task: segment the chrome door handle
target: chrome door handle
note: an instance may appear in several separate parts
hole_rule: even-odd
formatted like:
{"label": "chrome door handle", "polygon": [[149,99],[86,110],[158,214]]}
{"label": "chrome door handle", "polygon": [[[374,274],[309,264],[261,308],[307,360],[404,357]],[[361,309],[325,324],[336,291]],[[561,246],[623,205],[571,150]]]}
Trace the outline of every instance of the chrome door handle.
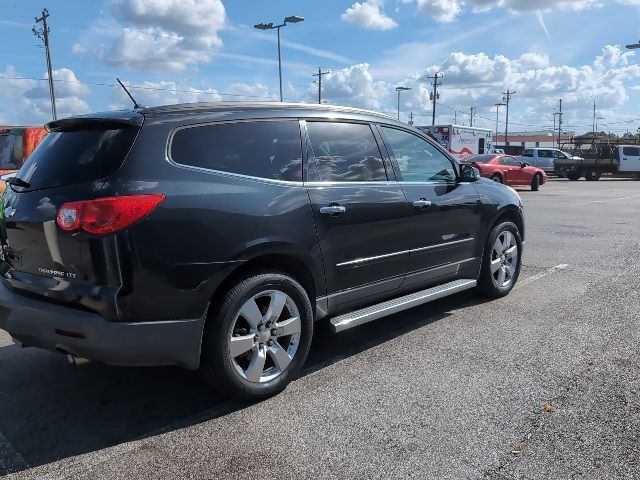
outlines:
{"label": "chrome door handle", "polygon": [[422,198],[422,199],[413,202],[413,206],[423,209],[430,207],[432,204],[432,202]]}
{"label": "chrome door handle", "polygon": [[325,214],[337,215],[346,212],[346,207],[338,205],[330,205],[328,206],[324,206],[320,208],[320,213]]}

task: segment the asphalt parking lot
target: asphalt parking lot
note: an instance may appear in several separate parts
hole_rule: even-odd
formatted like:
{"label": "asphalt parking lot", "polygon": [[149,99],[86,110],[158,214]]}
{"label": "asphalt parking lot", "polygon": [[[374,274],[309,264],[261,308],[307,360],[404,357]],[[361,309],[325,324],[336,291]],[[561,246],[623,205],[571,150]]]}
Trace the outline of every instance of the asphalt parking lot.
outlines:
{"label": "asphalt parking lot", "polygon": [[640,478],[640,181],[611,180],[571,182],[555,178],[536,192],[520,191],[526,208],[527,234],[524,263],[518,287],[506,298],[492,302],[467,292],[335,336],[319,328],[303,375],[281,395],[254,405],[230,402],[211,396],[193,373],[174,368],[125,369],[94,364],[70,367],[64,357],[37,350],[14,346],[6,334],[0,330],[0,475],[9,474],[9,478],[322,478],[498,478],[517,479],[584,478]]}

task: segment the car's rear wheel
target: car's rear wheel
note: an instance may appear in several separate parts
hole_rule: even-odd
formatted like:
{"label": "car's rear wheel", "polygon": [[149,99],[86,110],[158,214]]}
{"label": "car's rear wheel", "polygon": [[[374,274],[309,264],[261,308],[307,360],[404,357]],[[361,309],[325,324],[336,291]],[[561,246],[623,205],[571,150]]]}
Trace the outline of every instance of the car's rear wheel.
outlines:
{"label": "car's rear wheel", "polygon": [[309,352],[313,330],[313,313],[308,295],[300,284],[288,276],[276,273],[262,273],[242,280],[224,294],[217,304],[213,304],[208,315],[203,342],[201,373],[207,383],[226,396],[254,400],[268,397],[282,391],[299,372]]}
{"label": "car's rear wheel", "polygon": [[502,177],[498,174],[495,174],[490,177],[490,179],[493,181],[497,183],[503,183],[503,181]]}
{"label": "car's rear wheel", "polygon": [[591,181],[598,181],[600,178],[602,173],[600,169],[595,167],[593,168],[588,169],[585,175],[586,180]]}
{"label": "car's rear wheel", "polygon": [[533,177],[531,184],[531,190],[534,191],[538,191],[541,183],[541,179],[539,174],[535,174]]}
{"label": "car's rear wheel", "polygon": [[480,276],[478,280],[478,289],[484,294],[494,298],[498,298],[507,295],[514,287],[519,276],[521,264],[522,243],[518,227],[512,222],[507,221],[499,224],[494,227],[488,237],[485,245]]}

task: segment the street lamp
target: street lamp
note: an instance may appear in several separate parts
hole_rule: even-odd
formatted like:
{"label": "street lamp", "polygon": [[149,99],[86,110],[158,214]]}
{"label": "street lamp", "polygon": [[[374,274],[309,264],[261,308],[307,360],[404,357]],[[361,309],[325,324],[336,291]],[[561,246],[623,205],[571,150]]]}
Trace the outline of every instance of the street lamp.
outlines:
{"label": "street lamp", "polygon": [[304,21],[304,18],[300,16],[290,16],[285,18],[283,23],[279,25],[275,25],[271,22],[272,23],[261,23],[254,25],[254,28],[261,30],[268,30],[277,29],[278,56],[279,74],[279,83],[280,101],[283,102],[282,85],[281,55],[280,38],[280,28],[285,26],[290,23],[298,23]]}
{"label": "street lamp", "polygon": [[403,91],[407,91],[413,89],[410,87],[398,86],[397,88],[396,86],[397,96],[397,116],[398,122],[400,119],[400,93]]}

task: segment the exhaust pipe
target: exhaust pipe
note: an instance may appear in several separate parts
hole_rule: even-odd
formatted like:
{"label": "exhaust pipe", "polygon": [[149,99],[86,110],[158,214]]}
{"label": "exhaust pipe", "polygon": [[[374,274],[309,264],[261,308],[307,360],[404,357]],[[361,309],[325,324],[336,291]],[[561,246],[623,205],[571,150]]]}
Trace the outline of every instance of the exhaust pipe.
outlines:
{"label": "exhaust pipe", "polygon": [[80,366],[86,364],[90,362],[91,361],[85,358],[75,356],[71,354],[67,354],[67,358],[70,364],[74,366]]}

